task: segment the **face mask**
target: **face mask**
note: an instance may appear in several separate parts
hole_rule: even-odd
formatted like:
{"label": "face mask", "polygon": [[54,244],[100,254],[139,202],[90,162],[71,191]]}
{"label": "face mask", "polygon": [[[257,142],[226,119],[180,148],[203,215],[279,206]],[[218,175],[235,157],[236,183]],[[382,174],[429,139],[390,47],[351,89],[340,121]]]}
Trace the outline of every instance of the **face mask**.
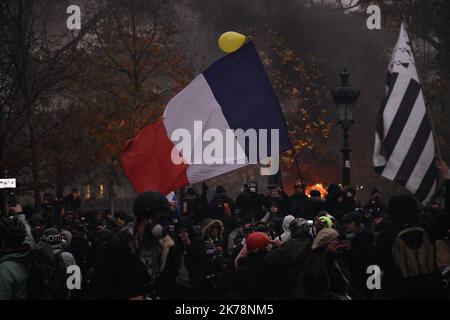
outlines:
{"label": "face mask", "polygon": [[250,192],[256,192],[256,188],[249,188]]}

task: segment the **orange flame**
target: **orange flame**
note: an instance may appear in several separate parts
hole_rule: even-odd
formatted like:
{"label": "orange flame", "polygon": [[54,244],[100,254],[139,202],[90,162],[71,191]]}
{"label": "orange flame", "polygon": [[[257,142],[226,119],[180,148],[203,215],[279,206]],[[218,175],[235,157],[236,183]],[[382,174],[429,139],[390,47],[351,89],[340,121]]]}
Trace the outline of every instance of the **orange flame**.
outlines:
{"label": "orange flame", "polygon": [[322,197],[325,197],[328,193],[326,189],[322,183],[315,183],[317,184],[309,185],[305,188],[305,194],[309,196],[310,196],[310,192],[313,190],[316,190],[320,192]]}

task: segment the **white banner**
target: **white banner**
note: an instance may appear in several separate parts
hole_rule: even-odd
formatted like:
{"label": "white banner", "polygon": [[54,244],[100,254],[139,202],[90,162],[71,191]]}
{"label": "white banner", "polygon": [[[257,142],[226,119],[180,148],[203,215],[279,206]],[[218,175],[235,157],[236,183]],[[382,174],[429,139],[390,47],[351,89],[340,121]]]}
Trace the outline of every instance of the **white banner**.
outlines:
{"label": "white banner", "polygon": [[9,188],[16,188],[16,179],[14,178],[10,179],[0,179],[0,189]]}

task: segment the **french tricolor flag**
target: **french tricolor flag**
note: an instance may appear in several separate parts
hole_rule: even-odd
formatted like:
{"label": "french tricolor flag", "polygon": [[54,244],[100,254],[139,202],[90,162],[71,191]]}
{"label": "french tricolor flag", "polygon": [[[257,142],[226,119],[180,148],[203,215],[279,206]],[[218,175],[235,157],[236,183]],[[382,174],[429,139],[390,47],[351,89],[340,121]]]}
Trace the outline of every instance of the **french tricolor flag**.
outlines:
{"label": "french tricolor flag", "polygon": [[[269,132],[276,128],[278,132],[278,150],[272,150],[273,141],[268,133],[266,150],[258,150],[258,155],[265,153],[269,156],[292,148],[286,125],[279,102],[266,73],[257,51],[252,41],[249,41],[238,50],[223,57],[199,75],[185,88],[168,102],[162,119],[145,127],[137,136],[128,141],[121,155],[121,162],[126,175],[137,192],[151,190],[167,194],[176,189],[208,179],[234,170],[249,164],[249,146],[233,136],[233,132],[251,129],[260,132]],[[219,163],[208,163],[208,159],[201,161],[202,151],[206,153],[211,142],[224,147],[221,153],[218,149],[213,152],[214,159],[220,158]],[[179,132],[189,133],[191,141],[180,141]],[[180,164],[172,160],[174,151],[184,160]],[[236,143],[231,153],[229,142],[230,138]],[[259,134],[257,147],[260,148],[261,139],[267,138]],[[217,133],[221,133],[224,139],[218,139]]]}

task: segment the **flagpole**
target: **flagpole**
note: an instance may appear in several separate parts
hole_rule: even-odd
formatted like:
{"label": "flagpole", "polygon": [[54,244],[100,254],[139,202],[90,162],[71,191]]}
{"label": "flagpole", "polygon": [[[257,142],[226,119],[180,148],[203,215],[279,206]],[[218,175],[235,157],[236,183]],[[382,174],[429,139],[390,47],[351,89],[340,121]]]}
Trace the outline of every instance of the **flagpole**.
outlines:
{"label": "flagpole", "polygon": [[405,18],[403,22],[405,25],[405,29],[407,34],[410,41],[410,45],[414,59],[414,63],[415,63],[418,76],[422,90],[424,101],[425,101],[426,113],[430,123],[433,136],[435,142],[435,146],[436,154],[439,160],[442,161],[442,157],[435,128],[433,118],[431,114],[429,106],[431,105],[427,102],[427,99],[424,90],[424,85],[423,87],[424,82],[422,77],[421,70],[420,66],[416,63],[416,56],[411,36],[410,36],[408,24],[406,19]]}
{"label": "flagpole", "polygon": [[294,162],[296,166],[299,177],[300,180],[303,186],[305,186],[305,184],[302,177],[300,168],[297,158],[297,154],[295,148],[293,148],[292,151],[294,155]]}

